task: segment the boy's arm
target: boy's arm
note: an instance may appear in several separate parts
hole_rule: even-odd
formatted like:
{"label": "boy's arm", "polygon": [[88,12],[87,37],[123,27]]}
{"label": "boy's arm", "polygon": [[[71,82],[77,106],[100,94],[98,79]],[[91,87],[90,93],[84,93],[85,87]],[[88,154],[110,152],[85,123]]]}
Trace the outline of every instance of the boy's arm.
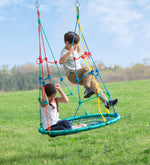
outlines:
{"label": "boy's arm", "polygon": [[61,103],[67,103],[69,101],[68,98],[61,88],[59,84],[56,84],[55,86],[59,93],[60,93],[61,97],[57,97],[57,101]]}
{"label": "boy's arm", "polygon": [[72,46],[69,50],[64,56],[59,59],[59,63],[62,64],[64,64],[72,53],[75,51],[76,47],[77,46]]}

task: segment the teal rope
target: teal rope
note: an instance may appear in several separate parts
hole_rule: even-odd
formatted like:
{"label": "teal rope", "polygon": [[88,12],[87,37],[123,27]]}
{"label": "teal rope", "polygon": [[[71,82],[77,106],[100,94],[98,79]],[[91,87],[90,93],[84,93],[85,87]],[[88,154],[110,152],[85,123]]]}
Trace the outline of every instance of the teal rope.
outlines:
{"label": "teal rope", "polygon": [[[54,61],[56,61],[55,57],[49,42],[43,27],[41,24],[41,26],[44,36],[46,40],[51,53]],[[68,86],[63,79],[63,82],[69,91],[72,96],[73,95],[74,98],[78,103],[79,101],[75,96],[74,94],[72,94],[72,92]],[[62,77],[60,70],[58,66],[58,64],[56,64],[57,69],[59,73],[60,77]],[[88,113],[81,104],[81,107],[85,113],[85,114],[89,114]],[[41,21],[40,20],[40,22],[41,22]]]}

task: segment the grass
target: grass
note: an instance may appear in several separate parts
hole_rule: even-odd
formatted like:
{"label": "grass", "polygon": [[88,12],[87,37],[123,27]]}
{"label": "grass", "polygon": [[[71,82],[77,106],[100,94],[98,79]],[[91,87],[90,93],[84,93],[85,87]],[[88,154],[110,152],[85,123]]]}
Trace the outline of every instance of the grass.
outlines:
{"label": "grass", "polygon": [[[30,91],[1,93],[0,96],[0,141],[1,145],[0,150],[0,165],[7,165],[21,164],[26,165],[41,165],[45,164],[56,165],[103,165],[101,164],[110,165],[146,165],[150,164],[150,100],[149,102],[150,94],[150,80],[141,80],[137,81],[133,81],[107,84],[108,89],[111,91],[113,98],[119,97],[119,102],[115,110],[122,116],[121,120],[111,125],[97,129],[72,135],[64,136],[53,138],[38,133],[39,123],[39,115],[38,92],[37,90]],[[61,118],[73,116],[77,107],[77,103],[69,96],[69,104],[60,104],[61,111],[60,116]],[[92,100],[84,104],[89,113],[98,113],[97,104],[97,100]],[[78,115],[83,114],[82,108],[80,109]],[[76,94],[75,88],[72,88]],[[81,93],[83,93],[83,89],[81,88]],[[103,107],[102,103],[100,107]]]}

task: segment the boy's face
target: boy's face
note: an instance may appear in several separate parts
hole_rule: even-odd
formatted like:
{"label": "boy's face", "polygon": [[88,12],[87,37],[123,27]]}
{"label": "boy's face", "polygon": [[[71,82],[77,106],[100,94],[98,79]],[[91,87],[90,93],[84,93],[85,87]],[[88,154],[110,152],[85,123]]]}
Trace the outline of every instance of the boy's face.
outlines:
{"label": "boy's face", "polygon": [[[66,46],[66,49],[70,49],[72,47],[72,43],[71,45],[67,40],[65,44],[66,44],[65,48]],[[77,46],[79,44],[73,43],[73,46]]]}

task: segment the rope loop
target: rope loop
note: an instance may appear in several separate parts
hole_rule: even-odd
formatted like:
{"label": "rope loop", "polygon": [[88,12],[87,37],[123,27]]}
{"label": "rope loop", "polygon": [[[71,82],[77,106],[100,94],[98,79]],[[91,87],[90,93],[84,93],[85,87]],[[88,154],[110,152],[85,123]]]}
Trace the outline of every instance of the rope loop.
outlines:
{"label": "rope loop", "polygon": [[84,52],[84,54],[79,57],[78,58],[74,57],[73,58],[74,61],[80,59],[80,58],[85,59],[87,56],[90,60],[91,55],[92,56],[91,52]]}
{"label": "rope loop", "polygon": [[57,61],[52,62],[48,61],[48,58],[46,56],[43,60],[41,56],[37,58],[36,63],[36,64],[41,65],[39,64],[43,63],[44,60],[49,63],[52,64],[57,64]]}
{"label": "rope loop", "polygon": [[[36,64],[41,65],[39,64],[43,63],[42,57],[40,55],[38,59],[37,57]],[[38,63],[38,61],[39,61],[39,62]]]}

